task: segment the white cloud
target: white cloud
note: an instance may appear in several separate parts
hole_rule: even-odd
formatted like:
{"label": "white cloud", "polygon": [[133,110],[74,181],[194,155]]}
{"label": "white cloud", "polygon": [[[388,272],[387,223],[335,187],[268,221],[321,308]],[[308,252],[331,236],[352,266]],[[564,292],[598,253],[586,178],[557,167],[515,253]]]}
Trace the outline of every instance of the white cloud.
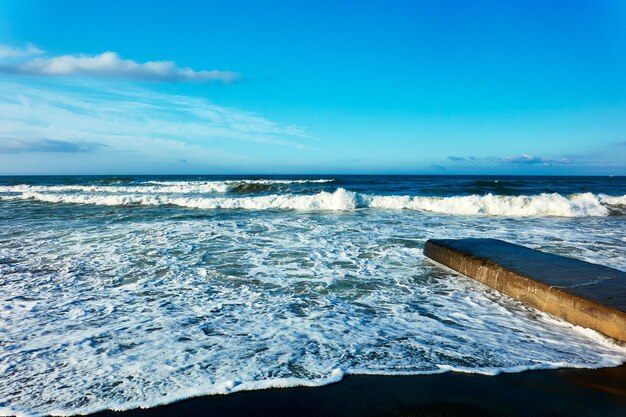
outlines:
{"label": "white cloud", "polygon": [[3,44],[0,44],[0,58],[13,58],[29,56],[43,54],[44,51],[31,44],[28,44],[24,47],[15,47]]}
{"label": "white cloud", "polygon": [[100,169],[110,172],[132,172],[136,167],[164,171],[177,169],[175,164],[182,160],[188,165],[204,172],[206,167],[217,166],[236,169],[248,166],[253,169],[256,164],[294,154],[302,154],[302,149],[309,149],[310,137],[299,128],[275,122],[256,114],[213,104],[202,98],[165,94],[139,89],[116,90],[108,84],[104,89],[78,87],[74,84],[71,88],[47,87],[34,87],[14,82],[0,82],[0,165],[4,173],[50,168],[57,163],[56,172],[68,172],[72,166],[76,171],[89,172]]}
{"label": "white cloud", "polygon": [[[190,68],[177,67],[173,61],[151,61],[143,63],[138,63],[132,60],[122,59],[117,53],[108,51],[97,55],[65,55],[49,58],[36,58],[24,62],[12,63],[0,66],[0,71],[5,73],[16,74],[50,76],[63,76],[80,75],[96,77],[136,79],[141,80],[168,81],[211,81],[232,82],[237,78],[238,74],[234,72],[213,70],[209,71],[195,71]],[[16,51],[10,48],[6,51]]]}

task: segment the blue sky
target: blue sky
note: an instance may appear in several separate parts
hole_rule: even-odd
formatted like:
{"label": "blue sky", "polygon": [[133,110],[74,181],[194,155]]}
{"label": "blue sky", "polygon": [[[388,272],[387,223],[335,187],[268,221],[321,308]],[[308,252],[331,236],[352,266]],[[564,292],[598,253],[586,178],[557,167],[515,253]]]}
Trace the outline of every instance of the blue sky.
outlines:
{"label": "blue sky", "polygon": [[535,174],[626,175],[626,3],[622,1],[331,1],[214,2],[112,1],[107,2],[0,0],[0,174],[205,174],[261,173]]}

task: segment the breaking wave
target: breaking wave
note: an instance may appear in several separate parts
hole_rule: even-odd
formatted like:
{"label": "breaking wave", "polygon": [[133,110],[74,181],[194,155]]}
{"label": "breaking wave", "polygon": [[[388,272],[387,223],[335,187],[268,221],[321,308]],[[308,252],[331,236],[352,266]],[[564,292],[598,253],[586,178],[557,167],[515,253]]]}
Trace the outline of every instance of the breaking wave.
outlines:
{"label": "breaking wave", "polygon": [[67,192],[100,193],[121,194],[127,193],[150,194],[181,194],[204,193],[226,193],[234,185],[224,182],[218,181],[210,182],[200,182],[192,184],[188,183],[171,183],[168,185],[135,185],[131,186],[91,185],[54,185],[50,186],[28,185],[4,186],[0,187],[0,192],[5,193],[43,193],[54,192],[52,193]]}
{"label": "breaking wave", "polygon": [[7,186],[0,186],[0,193],[32,193],[65,192],[104,193],[119,194],[129,193],[146,194],[192,194],[215,193],[225,193],[229,192],[244,193],[260,192],[270,190],[272,186],[281,185],[316,183],[330,183],[335,179],[288,180],[258,179],[260,180],[237,180],[215,181],[149,181],[132,185],[120,185],[116,182],[111,182],[104,185],[28,185],[24,184]]}
{"label": "breaking wave", "polygon": [[[473,216],[479,215],[515,217],[577,217],[623,215],[626,207],[626,196],[609,196],[602,194],[583,193],[564,196],[558,193],[519,196],[485,195],[456,196],[444,197],[422,196],[370,195],[353,192],[340,188],[333,193],[324,191],[310,195],[279,194],[245,197],[219,197],[173,196],[167,194],[172,187],[182,187],[182,185],[170,185],[160,192],[146,191],[146,187],[115,187],[124,189],[133,188],[132,193],[97,194],[97,187],[90,187],[95,194],[47,192],[38,191],[41,189],[61,191],[60,187],[28,187],[16,195],[5,195],[0,198],[30,200],[52,203],[86,204],[116,206],[175,206],[199,209],[281,210],[317,211],[322,210],[342,211],[367,208],[394,210],[411,210],[444,214]],[[257,182],[253,182],[245,192],[266,190]],[[10,188],[13,193],[18,192],[17,187],[2,187],[0,193]],[[80,186],[63,186],[67,191],[74,190]],[[236,187],[243,187],[240,181]]]}
{"label": "breaking wave", "polygon": [[[267,179],[256,179],[254,180],[237,180],[215,181],[216,182],[221,182],[234,184],[235,183],[248,183],[271,184],[295,184],[318,183],[325,183],[334,182],[336,179],[309,179],[289,180]],[[146,181],[150,184],[163,185],[170,185],[201,184],[205,183],[208,181]]]}

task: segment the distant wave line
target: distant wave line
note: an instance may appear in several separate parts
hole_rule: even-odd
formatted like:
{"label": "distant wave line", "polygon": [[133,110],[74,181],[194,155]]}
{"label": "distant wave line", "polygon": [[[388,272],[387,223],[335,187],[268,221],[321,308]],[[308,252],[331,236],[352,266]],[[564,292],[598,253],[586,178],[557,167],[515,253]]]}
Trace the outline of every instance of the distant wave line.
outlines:
{"label": "distant wave line", "polygon": [[239,187],[247,185],[266,185],[264,186],[316,183],[329,183],[335,181],[334,179],[298,180],[279,180],[262,179],[258,180],[237,180],[215,181],[150,181],[139,183],[135,185],[32,185],[23,184],[10,186],[0,186],[0,193],[22,193],[33,192],[37,193],[58,192],[78,192],[101,193],[140,193],[144,194],[153,193],[185,194],[202,193],[225,193],[235,190]]}

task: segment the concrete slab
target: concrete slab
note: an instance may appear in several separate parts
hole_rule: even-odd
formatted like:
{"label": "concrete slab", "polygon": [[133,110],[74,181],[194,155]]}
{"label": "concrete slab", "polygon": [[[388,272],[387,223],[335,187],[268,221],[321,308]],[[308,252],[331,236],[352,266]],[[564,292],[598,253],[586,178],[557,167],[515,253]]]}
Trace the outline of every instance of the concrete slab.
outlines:
{"label": "concrete slab", "polygon": [[495,239],[433,239],[427,241],[424,248],[424,255],[452,269],[477,280],[531,306],[577,325],[593,329],[622,342],[626,342],[626,272],[579,260],[547,253]]}

